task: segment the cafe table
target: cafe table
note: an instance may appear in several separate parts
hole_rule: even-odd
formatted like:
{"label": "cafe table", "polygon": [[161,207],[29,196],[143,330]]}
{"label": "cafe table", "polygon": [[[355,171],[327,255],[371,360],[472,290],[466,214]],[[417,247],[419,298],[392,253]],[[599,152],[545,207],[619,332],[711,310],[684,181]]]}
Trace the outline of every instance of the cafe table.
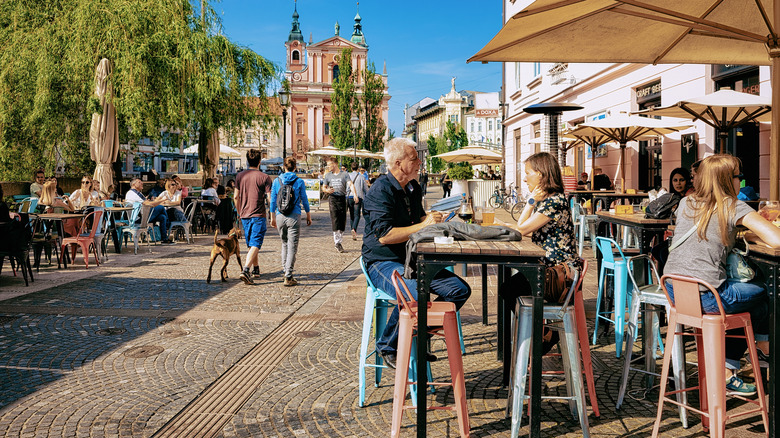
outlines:
{"label": "cafe table", "polygon": [[567,195],[567,199],[575,198],[576,202],[581,203],[586,200],[592,199],[595,194],[610,194],[616,192],[613,190],[576,190],[572,191],[569,191]]}
{"label": "cafe table", "polygon": [[[499,285],[506,274],[502,272],[515,269],[524,274],[530,283],[532,290],[533,339],[531,351],[541,352],[543,319],[543,295],[546,267],[542,260],[546,252],[529,240],[520,241],[456,241],[451,244],[438,244],[431,242],[418,243],[416,248],[417,266],[418,308],[423,310],[418,313],[418,327],[427,327],[427,309],[430,299],[429,288],[432,280],[438,271],[454,264],[494,264],[499,266]],[[507,385],[512,360],[511,337],[510,306],[505,304],[499,295],[498,300],[498,348],[499,358],[503,360],[503,382]],[[541,355],[535,353],[531,359],[530,411],[529,416],[532,437],[539,437],[541,429],[541,382],[542,360]],[[427,388],[427,330],[418,330],[418,336],[423,336],[417,343],[418,353],[417,370],[418,388]],[[426,437],[427,427],[426,391],[417,391],[417,437]]]}
{"label": "cafe table", "polygon": [[[58,234],[58,248],[61,248],[64,235],[64,229],[63,220],[78,218],[83,219],[86,215],[86,213],[48,213],[38,214],[34,215],[41,221],[46,220],[55,222],[57,224]],[[67,268],[67,261],[69,258],[67,251],[61,251],[60,258],[62,262],[63,268]],[[36,231],[38,226],[36,223]]]}
{"label": "cafe table", "polygon": [[110,207],[105,207],[105,211],[108,213],[110,230],[116,253],[121,253],[121,247],[120,242],[121,236],[118,235],[118,228],[116,225],[116,214],[120,214],[132,211],[134,207],[130,206],[114,206]]}
{"label": "cafe table", "polygon": [[622,204],[626,201],[632,204],[637,203],[641,203],[644,199],[648,199],[649,194],[644,192],[630,193],[619,193],[614,191],[610,192],[603,191],[598,193],[593,193],[592,205],[595,209],[599,202],[604,202],[604,208],[608,210],[611,204],[616,201],[621,201]]}
{"label": "cafe table", "polygon": [[596,228],[599,236],[604,237],[608,234],[606,233],[607,227],[601,224],[611,224],[624,226],[634,230],[639,238],[639,254],[647,254],[650,252],[652,242],[654,237],[661,236],[668,228],[671,223],[671,219],[650,219],[645,217],[644,213],[621,214],[613,213],[606,211],[600,211],[596,213]]}
{"label": "cafe table", "polygon": [[778,423],[780,419],[780,413],[776,407],[776,398],[780,392],[780,379],[775,378],[777,367],[774,359],[776,355],[780,353],[780,331],[778,331],[778,315],[780,315],[780,299],[778,299],[778,286],[780,282],[780,250],[770,247],[762,242],[750,243],[747,258],[753,267],[757,268],[757,279],[764,279],[769,301],[770,316],[769,329],[769,345],[770,357],[768,373],[769,378],[768,385],[769,404],[768,408],[769,418],[769,437],[775,437]]}

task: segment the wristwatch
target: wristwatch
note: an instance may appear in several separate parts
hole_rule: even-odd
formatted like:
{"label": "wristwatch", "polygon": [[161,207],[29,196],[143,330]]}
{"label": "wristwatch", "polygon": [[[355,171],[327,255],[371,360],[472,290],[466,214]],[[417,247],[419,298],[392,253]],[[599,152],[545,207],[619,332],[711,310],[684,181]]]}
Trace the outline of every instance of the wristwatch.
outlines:
{"label": "wristwatch", "polygon": [[535,200],[534,198],[529,198],[527,202],[530,205],[534,205],[536,201]]}

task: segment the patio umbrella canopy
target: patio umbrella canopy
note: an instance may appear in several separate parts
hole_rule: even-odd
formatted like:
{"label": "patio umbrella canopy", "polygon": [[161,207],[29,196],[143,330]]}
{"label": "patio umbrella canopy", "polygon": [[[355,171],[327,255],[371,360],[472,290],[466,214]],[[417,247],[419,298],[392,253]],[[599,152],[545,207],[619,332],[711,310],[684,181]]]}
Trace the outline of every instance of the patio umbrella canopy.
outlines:
{"label": "patio umbrella canopy", "polygon": [[336,148],[332,146],[326,146],[318,149],[312,150],[305,152],[309,155],[320,156],[351,156],[351,154],[348,154],[345,150],[341,150]]}
{"label": "patio umbrella canopy", "polygon": [[500,153],[481,147],[468,146],[463,148],[432,156],[441,159],[446,162],[459,162],[468,161],[471,165],[486,164],[494,164],[502,162],[502,156]]}
{"label": "patio umbrella canopy", "polygon": [[659,135],[663,135],[691,128],[691,124],[674,124],[661,120],[624,114],[597,120],[579,125],[571,131],[569,135],[588,137],[602,135],[613,141],[619,143],[621,152],[620,159],[620,169],[622,182],[625,183],[625,150],[627,142]]}
{"label": "patio umbrella canopy", "polygon": [[739,92],[728,89],[722,89],[713,93],[680,101],[671,106],[653,108],[633,113],[640,115],[664,116],[685,119],[700,120],[711,126],[717,130],[720,138],[720,147],[719,152],[725,153],[728,133],[731,129],[752,121],[767,122],[771,121],[771,98]]}
{"label": "patio umbrella canopy", "polygon": [[[221,144],[219,148],[219,157],[224,158],[234,158],[241,157],[241,153],[237,150],[233,148],[226,145]],[[189,154],[198,155],[199,151],[199,146],[197,143],[183,150],[183,154]]]}
{"label": "patio umbrella canopy", "polygon": [[112,165],[117,159],[119,148],[119,144],[116,111],[114,105],[109,101],[113,90],[107,78],[112,74],[112,65],[108,59],[102,58],[97,67],[95,77],[95,95],[100,101],[102,109],[102,114],[93,113],[89,135],[90,143],[90,155],[92,160],[96,162],[96,167],[93,178],[100,182],[101,190],[107,191],[113,183],[113,172]]}
{"label": "patio umbrella canopy", "polygon": [[[643,0],[585,0],[581,1],[537,0],[510,18],[496,36],[468,61],[610,63],[687,64],[772,65],[772,107],[780,107],[780,38],[777,31],[780,26],[780,7],[775,8],[775,0],[740,1],[700,0]],[[772,115],[772,129],[770,149],[770,199],[778,199],[780,192],[780,115],[776,110]]]}

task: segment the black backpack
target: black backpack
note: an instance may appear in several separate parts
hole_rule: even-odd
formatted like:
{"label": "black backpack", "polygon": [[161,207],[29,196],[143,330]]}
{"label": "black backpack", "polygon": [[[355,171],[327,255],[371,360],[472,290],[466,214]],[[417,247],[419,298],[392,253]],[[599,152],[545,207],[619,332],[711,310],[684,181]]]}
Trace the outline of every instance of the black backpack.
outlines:
{"label": "black backpack", "polygon": [[281,186],[277,195],[277,211],[281,214],[287,216],[293,212],[296,204],[295,201],[295,193],[293,185],[297,179],[296,177],[290,184],[281,183]]}
{"label": "black backpack", "polygon": [[665,193],[648,204],[645,210],[645,217],[649,219],[669,219],[671,216],[674,210],[682,198],[678,193]]}

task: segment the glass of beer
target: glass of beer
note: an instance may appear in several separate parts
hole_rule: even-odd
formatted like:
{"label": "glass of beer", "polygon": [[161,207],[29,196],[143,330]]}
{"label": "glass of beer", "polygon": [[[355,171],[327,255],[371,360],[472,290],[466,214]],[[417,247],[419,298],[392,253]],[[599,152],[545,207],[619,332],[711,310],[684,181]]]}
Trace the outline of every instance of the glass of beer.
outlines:
{"label": "glass of beer", "polygon": [[490,225],[494,223],[495,215],[495,211],[493,207],[489,206],[485,206],[483,209],[482,214],[482,219],[483,225]]}

